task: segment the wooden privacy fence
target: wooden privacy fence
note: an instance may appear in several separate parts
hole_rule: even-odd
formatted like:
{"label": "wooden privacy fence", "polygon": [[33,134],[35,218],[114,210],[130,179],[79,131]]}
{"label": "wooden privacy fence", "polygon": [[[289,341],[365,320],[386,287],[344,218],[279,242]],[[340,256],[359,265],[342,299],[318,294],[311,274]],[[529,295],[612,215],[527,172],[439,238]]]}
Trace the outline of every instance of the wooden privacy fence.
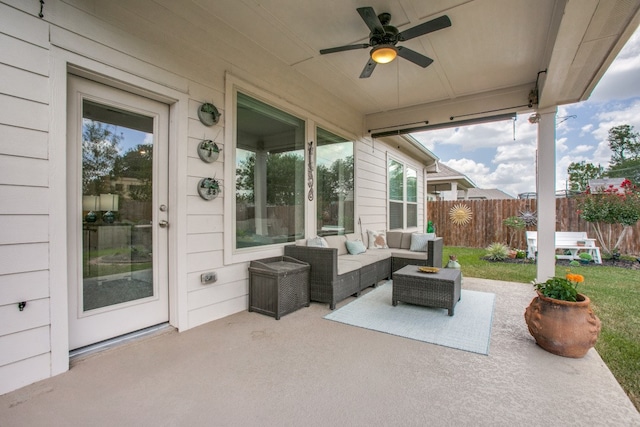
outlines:
{"label": "wooden privacy fence", "polygon": [[[526,249],[527,245],[524,230],[517,231],[510,242],[510,233],[514,230],[503,225],[502,221],[511,216],[519,216],[523,213],[530,212],[537,213],[537,201],[532,199],[507,199],[505,200],[475,200],[433,201],[427,202],[427,218],[432,221],[436,227],[436,235],[443,237],[444,245],[481,248],[486,247],[495,242],[505,243],[515,248]],[[589,237],[597,238],[591,224],[581,219],[578,212],[577,200],[570,198],[556,198],[556,231],[586,231]],[[640,223],[637,223],[627,234],[619,248],[621,254],[636,255],[640,254]],[[457,205],[465,205],[471,210],[471,220],[465,225],[454,224],[450,217],[450,210]],[[613,228],[615,235],[621,231],[622,227],[617,225]],[[536,230],[536,225],[526,227],[526,230]]]}

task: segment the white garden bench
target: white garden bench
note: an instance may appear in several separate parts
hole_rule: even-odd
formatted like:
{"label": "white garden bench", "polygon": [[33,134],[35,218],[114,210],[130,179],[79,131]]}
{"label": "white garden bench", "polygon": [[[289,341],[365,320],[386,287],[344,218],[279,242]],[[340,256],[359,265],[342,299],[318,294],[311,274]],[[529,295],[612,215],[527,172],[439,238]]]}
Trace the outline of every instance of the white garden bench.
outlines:
{"label": "white garden bench", "polygon": [[[579,252],[585,252],[590,254],[594,262],[598,264],[602,264],[602,260],[600,250],[596,245],[596,240],[588,237],[586,232],[569,232],[555,231],[555,250],[562,250],[562,254],[556,255],[558,259],[580,260]],[[528,258],[535,258],[537,253],[537,231],[526,231],[526,235],[528,248]]]}

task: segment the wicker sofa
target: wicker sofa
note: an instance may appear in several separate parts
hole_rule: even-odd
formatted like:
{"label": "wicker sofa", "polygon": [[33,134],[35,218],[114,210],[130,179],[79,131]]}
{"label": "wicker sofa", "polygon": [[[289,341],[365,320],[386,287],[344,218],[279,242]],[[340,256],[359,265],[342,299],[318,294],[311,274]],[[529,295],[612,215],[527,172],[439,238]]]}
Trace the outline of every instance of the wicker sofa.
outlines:
{"label": "wicker sofa", "polygon": [[[291,257],[310,264],[310,301],[328,303],[333,311],[336,304],[349,296],[354,295],[358,296],[362,290],[370,286],[375,286],[379,281],[391,278],[393,272],[409,264],[442,267],[442,252],[443,242],[441,237],[428,241],[427,252],[410,251],[412,232],[392,231],[386,233],[386,241],[388,248],[380,249],[367,249],[365,253],[354,255],[349,254],[346,245],[347,240],[356,240],[360,237],[354,234],[324,237],[329,247],[307,246],[307,240],[298,240],[295,245],[285,245],[284,255]],[[368,246],[366,236],[362,236],[364,245]]]}

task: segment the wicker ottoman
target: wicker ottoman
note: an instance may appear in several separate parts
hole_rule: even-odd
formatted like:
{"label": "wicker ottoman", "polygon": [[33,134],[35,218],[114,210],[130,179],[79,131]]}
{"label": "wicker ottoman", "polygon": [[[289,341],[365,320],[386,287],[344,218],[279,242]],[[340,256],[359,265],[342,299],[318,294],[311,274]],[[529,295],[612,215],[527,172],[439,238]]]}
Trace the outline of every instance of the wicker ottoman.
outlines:
{"label": "wicker ottoman", "polygon": [[459,301],[461,294],[461,272],[457,269],[441,269],[436,273],[423,273],[418,270],[418,266],[412,265],[408,265],[393,273],[392,289],[392,303],[394,307],[399,302],[403,302],[425,306],[433,307],[446,308],[449,316],[453,316],[456,303]]}
{"label": "wicker ottoman", "polygon": [[304,306],[308,307],[310,303],[309,282],[310,265],[296,259],[285,256],[281,256],[251,262],[249,268],[249,304],[248,311],[253,311],[272,316],[279,320],[281,316],[292,312]]}

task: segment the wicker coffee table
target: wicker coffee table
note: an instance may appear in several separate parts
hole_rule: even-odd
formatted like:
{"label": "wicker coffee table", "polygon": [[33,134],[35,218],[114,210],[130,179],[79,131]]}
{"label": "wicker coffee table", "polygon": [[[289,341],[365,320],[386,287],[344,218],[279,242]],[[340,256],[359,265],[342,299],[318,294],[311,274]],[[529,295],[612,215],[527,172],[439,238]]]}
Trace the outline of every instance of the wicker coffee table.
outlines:
{"label": "wicker coffee table", "polygon": [[393,273],[392,292],[392,303],[394,307],[400,302],[402,302],[432,307],[447,308],[449,316],[453,316],[456,303],[460,300],[461,292],[461,272],[457,269],[441,269],[436,273],[424,273],[419,271],[417,265],[408,265]]}

